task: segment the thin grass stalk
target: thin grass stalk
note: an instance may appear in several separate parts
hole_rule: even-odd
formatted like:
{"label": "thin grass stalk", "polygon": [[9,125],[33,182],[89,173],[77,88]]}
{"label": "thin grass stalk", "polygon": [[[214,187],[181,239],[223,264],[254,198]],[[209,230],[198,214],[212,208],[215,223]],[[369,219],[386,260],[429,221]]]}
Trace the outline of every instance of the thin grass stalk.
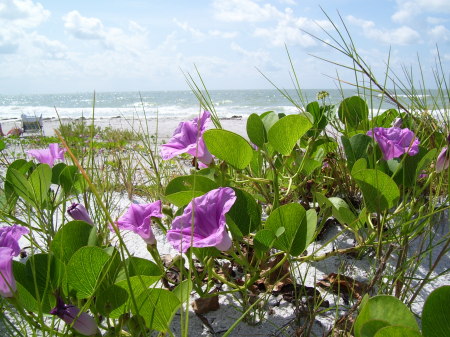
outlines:
{"label": "thin grass stalk", "polygon": [[209,93],[206,87],[199,71],[195,65],[195,68],[201,84],[201,87],[198,85],[190,73],[185,73],[183,70],[182,72],[189,87],[196,97],[199,102],[200,106],[211,113],[211,119],[214,125],[218,129],[222,129],[221,123],[213,102]]}

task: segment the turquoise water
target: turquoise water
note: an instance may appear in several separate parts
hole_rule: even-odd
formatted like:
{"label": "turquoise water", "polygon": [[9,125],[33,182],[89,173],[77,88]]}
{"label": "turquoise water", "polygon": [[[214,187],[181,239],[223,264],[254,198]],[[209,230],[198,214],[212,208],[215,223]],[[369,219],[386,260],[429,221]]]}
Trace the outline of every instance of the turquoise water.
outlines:
{"label": "turquoise water", "polygon": [[[185,117],[195,115],[199,110],[199,104],[194,94],[190,91],[155,91],[151,92],[103,92],[95,94],[95,116],[107,118],[119,116],[143,116],[144,109],[148,117],[154,117],[158,111],[159,117]],[[0,95],[0,119],[6,119],[19,118],[21,114],[42,116],[46,118],[57,118],[57,112],[61,118],[67,117],[74,118],[92,115],[94,97],[94,93],[74,93],[70,94],[13,95]],[[210,94],[220,117],[242,116],[273,110],[277,112],[292,113],[298,111],[291,103],[276,90],[212,90]],[[330,95],[327,100],[331,104],[339,103],[343,97],[349,97],[356,93],[352,90],[327,90]],[[319,90],[303,90],[303,95],[308,103],[315,100]],[[372,105],[372,109],[378,109],[380,102],[375,95]],[[289,93],[297,102],[301,101],[295,91],[289,89]],[[393,105],[383,101],[380,106],[384,109],[395,107]]]}

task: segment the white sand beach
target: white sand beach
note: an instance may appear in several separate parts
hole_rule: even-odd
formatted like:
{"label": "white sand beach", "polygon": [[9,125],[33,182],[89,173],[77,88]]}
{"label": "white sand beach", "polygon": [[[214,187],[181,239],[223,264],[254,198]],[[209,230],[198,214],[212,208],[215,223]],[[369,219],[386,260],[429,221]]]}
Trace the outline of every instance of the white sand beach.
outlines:
{"label": "white sand beach", "polygon": [[[141,118],[131,119],[122,117],[102,118],[94,118],[94,125],[103,128],[109,127],[113,129],[129,130],[133,130],[137,132],[148,132],[152,134],[158,133],[158,137],[162,140],[170,138],[179,123],[193,118],[197,115],[193,114],[184,118],[179,117]],[[224,129],[234,132],[246,137],[246,117],[238,116],[234,118],[226,118],[220,119],[221,124]],[[81,119],[62,118],[61,120],[54,118],[49,119],[43,119],[43,125],[42,134],[45,136],[53,136],[61,123],[66,124],[80,122]],[[7,120],[0,120],[0,124],[5,134],[10,130],[14,128],[22,128],[22,123],[20,119],[9,119]],[[39,132],[25,132],[23,136],[39,135]],[[84,119],[86,125],[91,123],[91,119]],[[211,121],[208,128],[215,127]]]}

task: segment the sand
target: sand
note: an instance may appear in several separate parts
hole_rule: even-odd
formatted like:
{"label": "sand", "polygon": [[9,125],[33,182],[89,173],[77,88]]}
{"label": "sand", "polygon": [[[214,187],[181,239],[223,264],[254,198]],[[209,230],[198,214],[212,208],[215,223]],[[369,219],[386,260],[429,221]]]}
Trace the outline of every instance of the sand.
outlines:
{"label": "sand", "polygon": [[[176,117],[170,117],[150,118],[128,119],[123,117],[103,118],[98,118],[94,119],[94,124],[99,127],[103,128],[108,127],[115,129],[132,130],[144,132],[149,132],[154,135],[158,130],[158,137],[162,140],[169,139],[180,122],[195,118],[195,114],[186,118]],[[246,117],[241,118],[225,118],[220,120],[223,128],[227,130],[232,131],[246,137]],[[81,119],[62,118],[61,120],[55,118],[51,119],[44,119],[42,133],[46,136],[55,136],[55,129],[58,129],[61,123],[65,124],[70,123],[80,122]],[[5,134],[12,129],[21,127],[21,120],[0,120],[0,123]],[[22,135],[26,137],[40,134],[40,132],[26,132]],[[213,128],[213,123],[209,122],[209,127]],[[86,119],[85,122],[89,124],[91,120]]]}

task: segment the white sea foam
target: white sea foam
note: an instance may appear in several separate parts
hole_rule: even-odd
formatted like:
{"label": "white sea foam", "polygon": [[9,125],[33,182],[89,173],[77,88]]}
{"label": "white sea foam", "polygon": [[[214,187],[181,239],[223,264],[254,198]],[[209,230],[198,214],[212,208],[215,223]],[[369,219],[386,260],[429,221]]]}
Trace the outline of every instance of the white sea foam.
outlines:
{"label": "white sea foam", "polygon": [[[186,118],[190,116],[196,116],[200,110],[200,105],[194,94],[189,91],[184,91],[162,92],[144,92],[140,93],[124,92],[96,93],[94,115],[102,118],[144,116],[144,112],[147,116],[174,117]],[[20,119],[21,114],[32,116],[41,116],[45,118],[70,118],[89,117],[93,115],[94,98],[92,93],[76,93],[72,94],[18,95],[0,95],[0,119]],[[229,118],[235,116],[248,116],[253,113],[261,114],[266,111],[272,111],[289,114],[298,112],[298,109],[276,90],[219,90],[210,92],[216,110],[220,118]],[[343,94],[340,90],[328,90],[330,95],[326,104],[333,104],[337,107],[343,98],[355,95],[354,91],[345,89]],[[379,98],[375,96],[371,106],[375,115],[379,112],[374,107],[381,106],[380,111],[396,107],[388,102],[380,102]],[[304,90],[304,97],[309,97],[309,101],[314,100],[318,90]],[[289,90],[287,91],[295,101],[299,97],[295,91]]]}

